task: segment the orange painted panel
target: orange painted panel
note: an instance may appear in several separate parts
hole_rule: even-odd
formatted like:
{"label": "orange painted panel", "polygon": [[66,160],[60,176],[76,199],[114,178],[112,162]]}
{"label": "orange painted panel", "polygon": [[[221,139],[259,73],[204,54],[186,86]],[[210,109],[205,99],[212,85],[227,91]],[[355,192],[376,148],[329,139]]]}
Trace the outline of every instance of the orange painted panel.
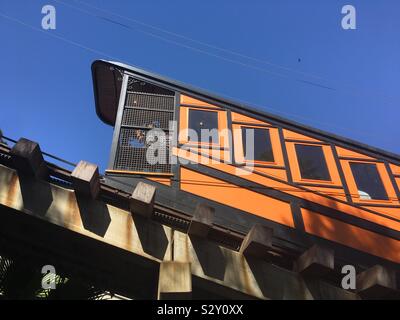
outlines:
{"label": "orange painted panel", "polygon": [[179,158],[180,158],[180,160],[182,164],[183,164],[187,163],[181,161],[183,159],[188,162],[192,164],[200,164],[212,167],[219,165],[222,163],[220,159],[216,158],[210,158],[207,156],[202,154],[200,150],[199,152],[193,150],[192,148],[187,149],[185,148],[174,148],[173,150],[173,154]]}
{"label": "orange painted panel", "polygon": [[291,211],[290,204],[261,194],[226,182],[185,168],[181,168],[181,189],[204,198],[251,213],[264,218],[287,226],[294,227],[294,223]]}
{"label": "orange painted panel", "polygon": [[399,189],[400,189],[400,178],[396,177],[395,180]]}
{"label": "orange painted panel", "polygon": [[324,195],[330,196],[343,201],[347,201],[346,195],[343,189],[326,188],[322,187],[306,186],[306,188],[320,193]]}
{"label": "orange painted panel", "polygon": [[398,263],[400,263],[400,241],[380,235],[370,231],[327,217],[305,209],[301,209],[306,232],[329,240],[334,241],[361,251]]}
{"label": "orange painted panel", "polygon": [[249,171],[245,168],[238,168],[225,163],[210,163],[209,159],[181,149],[173,148],[173,154],[185,159],[193,161],[213,168],[229,174],[236,175],[243,179],[250,181],[279,190],[300,198],[329,207],[360,218],[385,226],[394,230],[400,231],[400,222],[394,220],[390,218],[375,214],[341,201],[327,198],[324,196],[314,193],[310,190],[304,190],[298,187],[288,184],[283,181],[274,180]]}
{"label": "orange painted panel", "polygon": [[339,147],[336,146],[336,149],[339,157],[344,157],[355,158],[364,159],[375,160],[375,159],[365,155],[346,149]]}
{"label": "orange painted panel", "polygon": [[283,129],[283,134],[285,139],[286,139],[302,141],[323,142],[320,140],[314,139],[314,138],[297,133],[286,129]]}
{"label": "orange painted panel", "polygon": [[282,180],[287,181],[287,177],[286,170],[284,169],[265,168],[261,167],[254,167],[254,172],[256,173],[258,172],[266,174],[270,176],[278,178]]}
{"label": "orange painted panel", "polygon": [[[182,157],[186,157],[190,158],[193,162],[197,163],[208,164],[204,161],[208,159],[204,156],[210,156],[213,158],[208,161],[213,161],[214,164],[224,162],[230,163],[231,154],[229,150],[220,150],[205,148],[190,147],[186,152],[182,147],[179,151]],[[287,176],[286,169],[280,169],[260,167],[255,167],[245,166],[245,168],[256,173],[261,173],[266,174],[272,177],[287,181]]]}
{"label": "orange painted panel", "polygon": [[208,107],[221,108],[219,107],[206,102],[194,98],[188,97],[190,96],[181,95],[180,98],[180,103],[183,104],[198,106],[206,106]]}
{"label": "orange painted panel", "polygon": [[379,207],[377,207],[363,206],[363,208],[366,208],[392,217],[398,219],[400,219],[400,208]]}
{"label": "orange painted panel", "polygon": [[161,178],[155,177],[157,178],[149,177],[145,177],[150,180],[167,186],[171,186],[171,179],[169,178]]}
{"label": "orange painted panel", "polygon": [[392,164],[389,164],[390,167],[393,174],[396,175],[400,175],[400,166]]}
{"label": "orange painted panel", "polygon": [[[192,161],[200,163],[207,158],[201,156],[211,156],[213,159],[209,161],[214,161],[214,163],[219,163],[224,162],[230,163],[231,155],[229,150],[220,150],[205,148],[190,147],[187,152],[184,156],[190,157]],[[260,167],[254,167],[246,166],[247,169],[256,173],[262,173],[282,180],[287,181],[287,174],[285,169],[280,169]],[[194,154],[199,154],[198,158]],[[186,151],[180,151],[181,153]],[[179,150],[183,150],[182,148]],[[192,153],[189,151],[193,151]]]}
{"label": "orange painted panel", "polygon": [[243,122],[251,124],[257,124],[266,125],[270,125],[269,123],[258,120],[244,115],[238,113],[232,112],[231,114],[233,123],[234,122]]}
{"label": "orange painted panel", "polygon": [[225,150],[215,149],[203,147],[204,148],[194,147],[190,147],[189,149],[192,151],[196,153],[201,153],[199,154],[210,156],[213,158],[223,161],[230,162],[231,157],[231,153],[230,150]]}

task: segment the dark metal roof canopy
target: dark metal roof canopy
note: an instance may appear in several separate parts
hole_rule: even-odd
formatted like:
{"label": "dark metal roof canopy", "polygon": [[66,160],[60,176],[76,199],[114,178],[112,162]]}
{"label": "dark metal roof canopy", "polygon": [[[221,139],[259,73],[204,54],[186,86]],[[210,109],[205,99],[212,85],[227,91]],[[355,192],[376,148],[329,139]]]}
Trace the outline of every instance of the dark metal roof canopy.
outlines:
{"label": "dark metal roof canopy", "polygon": [[100,61],[95,61],[92,65],[92,73],[94,90],[96,109],[96,113],[101,120],[107,124],[114,125],[116,117],[122,82],[122,76],[120,73],[119,69],[114,68],[111,64]]}
{"label": "dark metal roof canopy", "polygon": [[97,60],[92,63],[92,73],[94,89],[96,112],[100,119],[107,124],[114,126],[117,112],[122,82],[122,73],[127,72],[140,79],[146,81],[146,85],[151,88],[151,83],[155,83],[154,90],[167,90],[177,91],[222,107],[230,109],[261,120],[266,120],[290,129],[314,136],[318,139],[324,139],[340,146],[349,147],[375,157],[379,156],[398,164],[400,164],[400,155],[393,153],[350,139],[289,120],[244,104],[236,102],[231,100],[162,76],[146,71],[142,69],[117,62],[101,60]]}

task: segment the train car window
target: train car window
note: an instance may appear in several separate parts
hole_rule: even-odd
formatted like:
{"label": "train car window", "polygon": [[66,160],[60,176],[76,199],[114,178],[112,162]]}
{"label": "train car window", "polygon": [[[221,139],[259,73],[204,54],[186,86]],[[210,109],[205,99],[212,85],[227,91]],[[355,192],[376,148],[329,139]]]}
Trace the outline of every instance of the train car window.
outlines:
{"label": "train car window", "polygon": [[[243,150],[245,154],[245,159],[248,160],[265,161],[270,162],[274,162],[274,158],[272,145],[271,141],[270,132],[268,129],[254,128],[246,127],[242,127],[242,138]],[[247,147],[246,138],[248,130],[254,130],[254,139],[253,150],[250,149],[246,154]]]}
{"label": "train car window", "polygon": [[213,129],[218,129],[218,112],[214,111],[210,111],[190,109],[189,112],[189,128],[194,130],[197,133],[198,141],[201,142],[211,143],[211,136],[207,136],[202,138],[202,134],[201,133],[202,129],[212,130]]}
{"label": "train car window", "polygon": [[388,200],[388,196],[380,175],[377,168],[376,164],[370,163],[350,162],[350,167],[355,181],[357,186],[359,195],[361,199],[366,200]]}
{"label": "train car window", "polygon": [[314,146],[310,145],[296,144],[295,147],[297,157],[301,176],[303,179],[322,180],[331,180],[328,168],[323,150],[321,146]]}

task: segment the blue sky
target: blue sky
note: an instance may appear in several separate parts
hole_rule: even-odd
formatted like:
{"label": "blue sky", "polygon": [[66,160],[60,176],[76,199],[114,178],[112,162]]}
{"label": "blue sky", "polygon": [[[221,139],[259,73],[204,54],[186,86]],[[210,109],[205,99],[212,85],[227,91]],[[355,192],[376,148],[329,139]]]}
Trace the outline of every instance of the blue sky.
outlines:
{"label": "blue sky", "polygon": [[[136,1],[120,0],[44,1],[0,0],[0,30],[2,66],[0,76],[0,127],[5,135],[15,139],[25,137],[39,142],[43,150],[74,162],[82,159],[97,163],[103,172],[107,165],[113,128],[104,124],[97,118],[95,111],[90,66],[95,59],[113,59],[140,67],[157,73],[234,99],[248,102],[260,108],[308,125],[363,142],[396,153],[400,153],[400,128],[398,124],[400,99],[399,85],[400,81],[400,2],[395,0],[346,0],[206,1]],[[342,30],[341,25],[341,7],[350,3],[356,8],[357,30]],[[56,30],[41,30],[42,8],[45,4],[55,5],[57,21]],[[110,22],[111,19],[130,28]],[[330,89],[308,83],[317,83]]]}

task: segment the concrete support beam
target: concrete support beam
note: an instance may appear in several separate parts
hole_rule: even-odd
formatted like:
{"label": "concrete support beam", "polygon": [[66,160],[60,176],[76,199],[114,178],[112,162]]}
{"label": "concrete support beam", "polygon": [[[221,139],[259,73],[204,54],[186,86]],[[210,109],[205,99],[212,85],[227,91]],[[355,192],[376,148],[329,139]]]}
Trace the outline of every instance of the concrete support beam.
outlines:
{"label": "concrete support beam", "polygon": [[98,196],[100,189],[100,177],[98,167],[97,165],[84,161],[80,161],[73,171],[71,177],[74,189],[78,192],[89,196],[94,199]]}
{"label": "concrete support beam", "polygon": [[[38,181],[38,183],[28,184],[25,188],[21,187],[21,180],[16,171],[0,165],[0,208],[8,207],[21,213],[21,219],[26,219],[28,224],[33,219],[28,216],[40,217],[39,221],[46,221],[46,224],[54,224],[69,230],[88,238],[93,242],[98,241],[109,245],[119,250],[127,251],[133,254],[158,263],[163,260],[171,258],[171,245],[172,229],[166,226],[151,220],[147,220],[136,216],[132,216],[130,212],[107,204],[100,200],[84,201],[83,206],[79,202],[79,197],[74,196],[74,191],[53,184],[46,181]],[[0,225],[4,225],[5,219],[0,209]],[[23,236],[26,232],[19,229],[13,233]],[[65,238],[61,237],[51,241],[59,241],[63,242]],[[44,239],[49,242],[48,238]]]}
{"label": "concrete support beam", "polygon": [[44,160],[39,144],[24,138],[21,138],[14,146],[9,153],[12,157],[12,161],[17,170],[22,173],[26,175],[32,176],[37,178],[44,179],[48,177],[48,173],[47,166]]}
{"label": "concrete support beam", "polygon": [[201,203],[197,205],[197,206],[192,219],[188,230],[188,234],[192,236],[197,236],[202,238],[206,238],[209,232],[212,228],[212,225],[215,209],[207,205]]}
{"label": "concrete support beam", "polygon": [[306,276],[321,277],[333,271],[334,269],[334,252],[332,249],[319,246],[320,245],[314,245],[309,249],[302,254],[298,259],[295,264],[295,271],[300,272],[301,274]]}
{"label": "concrete support beam", "polygon": [[[0,237],[3,251],[40,259],[47,263],[53,263],[58,268],[78,273],[79,278],[101,282],[117,293],[124,295],[130,293],[137,299],[156,299],[159,273],[159,264],[172,256],[171,247],[172,229],[159,223],[132,214],[127,210],[120,209],[101,200],[93,200],[89,199],[81,204],[74,191],[49,182],[23,178],[13,169],[0,165]],[[29,180],[27,184],[24,180]]]}
{"label": "concrete support beam", "polygon": [[133,192],[130,201],[130,210],[132,213],[136,213],[148,218],[152,216],[155,198],[156,188],[155,186],[141,182],[139,182]]}
{"label": "concrete support beam", "polygon": [[160,264],[159,280],[158,291],[158,300],[175,299],[182,300],[191,299],[192,295],[192,279],[190,263],[188,262],[165,261]]}
{"label": "concrete support beam", "polygon": [[[0,165],[0,233],[4,239],[12,239],[12,241],[3,241],[4,246],[28,251],[33,255],[37,255],[41,249],[46,259],[54,252],[55,264],[70,264],[85,277],[95,274],[97,279],[107,278],[108,283],[118,283],[117,287],[124,290],[134,290],[138,298],[155,298],[157,292],[154,288],[159,288],[159,297],[163,298],[174,292],[189,294],[192,289],[192,297],[200,296],[204,298],[209,293],[219,297],[238,298],[238,294],[264,299],[358,299],[358,295],[319,279],[306,279],[298,273],[262,259],[250,259],[242,254],[208,239],[192,238],[185,233],[171,228],[154,221],[131,215],[129,211],[112,206],[99,200],[87,201],[85,206],[79,205],[78,200],[73,191],[45,181],[36,181],[21,188],[21,180],[15,170]],[[174,284],[181,284],[174,287],[168,286],[168,279]],[[172,266],[162,262],[172,258]],[[104,260],[105,253],[110,259]],[[33,205],[26,207],[33,200]],[[101,214],[93,215],[93,211]]]}
{"label": "concrete support beam", "polygon": [[377,266],[372,267],[357,275],[357,284],[356,286],[358,294],[363,298],[369,299],[380,298],[385,298],[392,295],[396,292],[397,287],[396,282],[396,276],[395,271],[387,268],[380,265],[375,265]]}
{"label": "concrete support beam", "polygon": [[254,225],[244,239],[240,248],[240,253],[247,256],[251,256],[259,258],[268,258],[269,254],[268,252],[272,247],[272,239],[273,229],[258,224]]}
{"label": "concrete support beam", "polygon": [[[299,273],[283,268],[263,259],[250,259],[236,251],[217,244],[215,241],[204,239],[193,239],[186,234],[175,230],[173,243],[174,261],[186,262],[190,260],[193,285],[193,297],[196,297],[198,288],[215,295],[229,299],[245,299],[244,295],[255,298],[264,299],[358,299],[356,294],[327,283],[320,279],[313,279],[313,285],[309,285]],[[207,299],[207,295],[200,298]],[[242,296],[238,296],[239,292]]]}

